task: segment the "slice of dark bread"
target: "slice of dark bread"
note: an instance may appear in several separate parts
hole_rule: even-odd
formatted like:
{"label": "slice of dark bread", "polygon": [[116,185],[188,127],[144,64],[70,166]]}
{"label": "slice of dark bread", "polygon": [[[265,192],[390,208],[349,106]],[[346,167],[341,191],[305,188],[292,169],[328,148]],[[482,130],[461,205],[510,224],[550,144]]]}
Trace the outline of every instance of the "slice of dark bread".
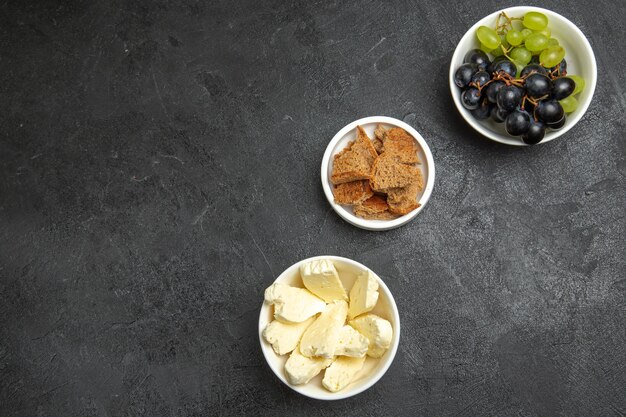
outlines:
{"label": "slice of dark bread", "polygon": [[374,134],[375,136],[373,140],[372,138],[372,143],[374,147],[379,155],[383,153],[384,151],[384,146],[383,144],[386,133],[386,129],[383,125],[379,124],[376,127]]}
{"label": "slice of dark bread", "polygon": [[417,201],[417,194],[424,189],[424,183],[422,174],[420,170],[416,168],[413,178],[410,183],[403,187],[397,188],[392,188],[387,190],[387,202],[389,205],[390,212],[399,215],[404,215],[421,206]]}
{"label": "slice of dark bread", "polygon": [[356,140],[352,142],[343,150],[334,157],[332,174],[330,179],[333,184],[339,184],[353,181],[369,179],[371,174],[373,164],[378,155],[369,138],[361,126],[357,126],[357,136]]}
{"label": "slice of dark bread", "polygon": [[370,187],[368,180],[360,180],[339,184],[333,186],[334,201],[338,204],[357,204],[369,198],[374,194]]}
{"label": "slice of dark bread", "polygon": [[407,132],[401,128],[395,127],[385,131],[383,137],[383,145],[385,153],[396,156],[401,163],[410,164],[421,163],[418,156],[419,146],[416,140]]}
{"label": "slice of dark bread", "polygon": [[354,211],[356,216],[367,219],[386,220],[394,218],[398,216],[389,211],[389,206],[383,197],[379,195],[373,195],[373,196],[354,206]]}
{"label": "slice of dark bread", "polygon": [[414,181],[418,170],[415,166],[401,163],[396,156],[386,151],[376,159],[372,168],[372,173],[370,181],[370,186],[374,191],[386,193],[388,189],[404,187]]}

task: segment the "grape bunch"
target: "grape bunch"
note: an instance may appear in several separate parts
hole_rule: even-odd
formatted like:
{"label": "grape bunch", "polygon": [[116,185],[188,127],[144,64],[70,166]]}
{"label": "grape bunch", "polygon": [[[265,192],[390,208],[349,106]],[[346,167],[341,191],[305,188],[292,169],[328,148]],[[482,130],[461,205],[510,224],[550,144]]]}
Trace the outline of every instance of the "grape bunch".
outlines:
{"label": "grape bunch", "polygon": [[551,34],[548,24],[548,19],[543,13],[530,11],[520,18],[510,17],[503,12],[497,18],[495,28],[480,26],[476,33],[481,47],[467,52],[463,63],[456,71],[454,77],[455,84],[461,89],[461,103],[478,120],[491,119],[497,123],[503,123],[508,134],[520,137],[525,144],[537,144],[544,138],[546,129],[557,130],[564,126],[567,114],[576,110],[579,101],[574,97],[584,89],[584,80],[579,76],[567,74],[567,64],[565,59],[565,50]]}

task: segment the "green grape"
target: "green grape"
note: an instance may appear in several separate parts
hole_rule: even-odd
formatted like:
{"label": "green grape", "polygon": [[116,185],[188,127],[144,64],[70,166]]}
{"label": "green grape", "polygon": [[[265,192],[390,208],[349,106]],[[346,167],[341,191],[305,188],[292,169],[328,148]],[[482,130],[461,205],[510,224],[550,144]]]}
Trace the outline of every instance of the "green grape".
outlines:
{"label": "green grape", "polygon": [[575,75],[568,75],[568,78],[572,79],[575,83],[576,85],[574,90],[571,96],[575,95],[579,93],[583,90],[585,86],[585,82],[583,78],[579,76]]}
{"label": "green grape", "polygon": [[521,74],[521,72],[523,69],[527,64],[526,62],[526,64],[522,62],[516,61],[514,60],[513,62],[516,66],[516,78],[520,78]]}
{"label": "green grape", "polygon": [[530,35],[533,33],[530,29],[525,28],[521,30],[520,33],[522,35],[522,39],[524,40]]}
{"label": "green grape", "polygon": [[525,48],[520,46],[513,49],[509,54],[509,55],[514,62],[519,63],[523,66],[527,65],[530,61],[532,57],[532,54]]}
{"label": "green grape", "polygon": [[533,33],[526,38],[525,42],[525,46],[529,51],[534,52],[538,52],[544,50],[548,45],[548,38],[542,34],[538,33]]}
{"label": "green grape", "polygon": [[548,46],[555,46],[559,45],[559,43],[558,39],[554,38],[550,38],[548,42]]}
{"label": "green grape", "polygon": [[578,106],[578,100],[572,95],[569,96],[559,101],[565,113],[570,113],[576,110]]}
{"label": "green grape", "polygon": [[480,26],[477,30],[476,34],[480,42],[489,48],[493,49],[497,48],[500,44],[501,40],[497,33],[493,29],[486,26]]}
{"label": "green grape", "polygon": [[548,40],[551,36],[551,32],[550,29],[546,27],[546,28],[543,29],[538,31],[534,31],[534,33],[538,33],[542,34],[548,38]]}
{"label": "green grape", "polygon": [[554,46],[546,48],[542,51],[539,58],[541,65],[547,68],[556,66],[562,61],[565,55],[565,49],[560,46]]}
{"label": "green grape", "polygon": [[509,30],[506,34],[506,40],[510,45],[515,46],[520,45],[523,41],[523,36],[520,31],[515,30],[511,29],[513,30]]}
{"label": "green grape", "polygon": [[495,57],[502,56],[504,53],[501,47],[497,47],[491,51],[491,54]]}
{"label": "green grape", "polygon": [[492,49],[487,47],[483,44],[481,42],[480,47],[480,48],[483,52],[487,53],[491,53]]}
{"label": "green grape", "polygon": [[525,27],[534,30],[541,30],[545,28],[548,24],[548,18],[544,14],[537,12],[527,12],[523,17],[522,22]]}

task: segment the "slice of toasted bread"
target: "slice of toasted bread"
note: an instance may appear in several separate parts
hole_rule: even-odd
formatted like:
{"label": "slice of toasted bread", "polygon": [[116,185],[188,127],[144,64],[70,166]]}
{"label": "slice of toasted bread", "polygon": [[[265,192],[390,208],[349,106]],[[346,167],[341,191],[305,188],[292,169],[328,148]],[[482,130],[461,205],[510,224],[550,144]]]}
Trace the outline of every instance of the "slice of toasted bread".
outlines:
{"label": "slice of toasted bread", "polygon": [[369,198],[374,194],[370,187],[368,179],[339,184],[333,186],[334,201],[338,204],[357,204]]}
{"label": "slice of toasted bread", "polygon": [[412,181],[406,186],[399,188],[392,188],[388,190],[387,203],[388,201],[390,212],[399,215],[404,215],[406,214],[421,206],[417,201],[417,194],[423,190],[424,184],[422,173],[419,169],[416,169]]}
{"label": "slice of toasted bread", "polygon": [[384,132],[383,143],[385,153],[396,156],[400,162],[408,164],[421,163],[418,156],[419,146],[416,140],[407,132],[403,128],[394,127]]}
{"label": "slice of toasted bread", "polygon": [[377,138],[373,138],[375,139],[372,139],[372,144],[378,155],[382,154],[384,151],[384,146],[382,140],[381,140]]}
{"label": "slice of toasted bread", "polygon": [[411,165],[401,163],[398,158],[394,155],[385,152],[374,161],[370,183],[371,188],[375,191],[386,193],[388,189],[405,187],[415,180],[417,168]]}
{"label": "slice of toasted bread", "polygon": [[387,129],[381,124],[377,124],[377,125],[374,132],[376,138],[382,141],[384,141],[386,136]]}
{"label": "slice of toasted bread", "polygon": [[330,180],[334,184],[339,184],[352,181],[369,179],[371,174],[373,164],[378,155],[369,138],[361,126],[357,126],[357,139],[333,158],[333,169]]}
{"label": "slice of toasted bread", "polygon": [[356,216],[367,219],[386,220],[398,217],[389,211],[389,206],[384,198],[378,195],[373,195],[373,196],[354,206],[354,211]]}
{"label": "slice of toasted bread", "polygon": [[386,134],[386,128],[380,124],[379,123],[376,127],[375,132],[374,131],[375,136],[373,140],[372,139],[372,143],[379,155],[383,153],[384,151],[384,144],[383,144]]}

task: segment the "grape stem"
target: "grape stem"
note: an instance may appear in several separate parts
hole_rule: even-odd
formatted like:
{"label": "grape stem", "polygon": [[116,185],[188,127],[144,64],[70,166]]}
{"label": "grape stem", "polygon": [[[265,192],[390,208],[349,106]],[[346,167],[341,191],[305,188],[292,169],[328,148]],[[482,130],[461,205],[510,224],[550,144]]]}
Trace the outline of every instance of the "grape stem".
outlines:
{"label": "grape stem", "polygon": [[[541,98],[536,101],[531,98],[527,95],[525,94],[522,99],[522,101],[520,107],[523,109],[525,105],[526,101],[528,101],[535,107],[537,106],[537,102],[538,101],[544,98],[543,97]],[[535,113],[533,109],[532,116],[535,122],[538,122],[538,119],[534,113]]]}
{"label": "grape stem", "polygon": [[489,82],[499,80],[504,81],[506,85],[514,85],[518,87],[523,87],[525,81],[521,79],[517,79],[513,77],[509,74],[503,71],[498,71],[494,76],[492,80],[485,84],[486,86]]}
{"label": "grape stem", "polygon": [[536,106],[538,101],[540,100],[538,99],[539,100],[535,100],[531,98],[527,95],[525,95],[523,101],[523,103],[526,99],[527,100],[535,106]]}
{"label": "grape stem", "polygon": [[[560,63],[559,63],[554,70],[550,71],[550,73],[549,73],[552,79],[557,78],[562,75],[564,76],[567,75],[566,71],[562,73],[561,72],[560,67]],[[541,64],[542,66],[544,65],[542,64]]]}
{"label": "grape stem", "polygon": [[[498,34],[501,35],[506,33],[505,29],[508,27],[512,29],[513,27],[512,21],[517,20],[522,20],[522,18],[514,17],[512,18],[508,16],[505,12],[501,12],[498,16],[496,21],[496,25],[495,29]],[[501,19],[503,19],[506,21],[504,23],[500,23]]]}
{"label": "grape stem", "polygon": [[495,80],[491,79],[481,86],[479,83],[471,83],[468,85],[476,87],[480,91],[485,87],[494,81]]}
{"label": "grape stem", "polygon": [[514,62],[514,60],[507,54],[515,47],[511,46],[508,49],[506,48],[502,45],[500,45],[502,49],[503,53],[503,55],[507,58],[512,62]]}

